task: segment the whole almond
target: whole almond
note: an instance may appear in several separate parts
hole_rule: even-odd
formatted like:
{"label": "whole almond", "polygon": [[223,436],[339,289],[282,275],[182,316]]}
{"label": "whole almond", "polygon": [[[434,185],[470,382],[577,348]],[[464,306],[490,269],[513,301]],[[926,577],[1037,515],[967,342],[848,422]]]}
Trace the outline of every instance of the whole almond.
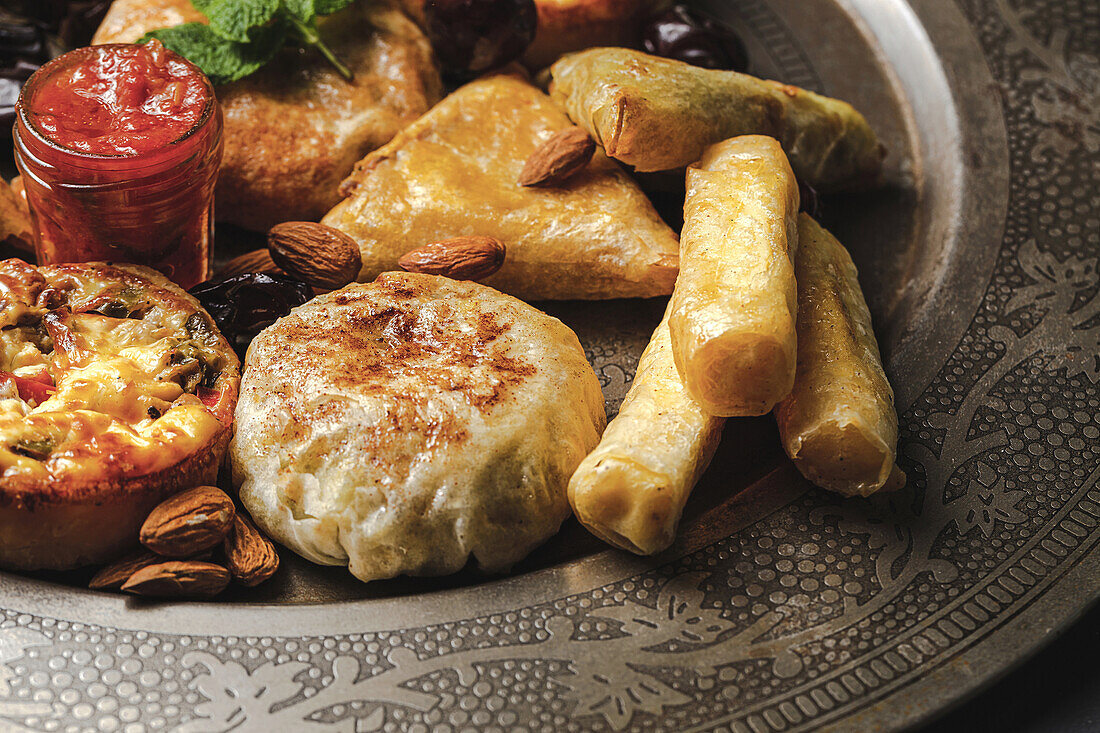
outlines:
{"label": "whole almond", "polygon": [[214,563],[190,560],[173,560],[150,565],[135,571],[121,587],[123,591],[145,596],[171,598],[194,597],[203,598],[215,596],[226,588],[230,580],[230,574],[227,569]]}
{"label": "whole almond", "polygon": [[263,536],[250,521],[241,515],[237,514],[232,528],[224,540],[224,548],[228,569],[235,580],[246,586],[251,587],[263,582],[271,577],[279,567],[279,557],[272,542]]}
{"label": "whole almond", "polygon": [[505,247],[499,240],[485,236],[467,235],[434,242],[415,248],[405,253],[398,261],[399,266],[405,271],[445,276],[458,280],[479,280],[494,274],[503,264],[506,253]]}
{"label": "whole almond", "polygon": [[178,558],[188,557],[219,544],[232,526],[235,513],[235,507],[231,498],[217,487],[202,486],[174,495],[153,509],[141,527],[139,540],[145,547],[162,556]]}
{"label": "whole almond", "polygon": [[356,279],[362,266],[361,254],[355,241],[346,234],[334,228],[316,222],[286,222],[272,227],[268,233],[268,249],[273,261],[289,275],[317,288],[333,290],[343,287]]}
{"label": "whole almond", "polygon": [[518,181],[521,186],[557,186],[586,166],[594,155],[596,146],[594,140],[583,130],[578,127],[572,127],[557,132],[532,153],[526,161]]}
{"label": "whole almond", "polygon": [[106,566],[96,573],[89,582],[89,588],[99,590],[118,590],[136,571],[153,564],[163,562],[163,557],[143,549],[126,556]]}
{"label": "whole almond", "polygon": [[246,273],[286,274],[273,260],[268,249],[258,249],[240,255],[228,261],[217,273],[219,277],[228,277]]}

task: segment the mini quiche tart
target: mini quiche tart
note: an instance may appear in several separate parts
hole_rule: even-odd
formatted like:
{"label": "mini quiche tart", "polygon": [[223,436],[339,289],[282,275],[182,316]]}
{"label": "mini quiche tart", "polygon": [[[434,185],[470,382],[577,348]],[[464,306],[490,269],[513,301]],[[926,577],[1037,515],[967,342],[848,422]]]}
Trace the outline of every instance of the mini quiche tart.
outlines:
{"label": "mini quiche tart", "polygon": [[14,258],[0,264],[0,565],[20,569],[60,569],[107,561],[136,542],[139,526],[154,505],[183,488],[214,481],[228,443],[240,379],[239,360],[206,313],[192,297],[157,272],[140,266],[91,263],[34,267]]}

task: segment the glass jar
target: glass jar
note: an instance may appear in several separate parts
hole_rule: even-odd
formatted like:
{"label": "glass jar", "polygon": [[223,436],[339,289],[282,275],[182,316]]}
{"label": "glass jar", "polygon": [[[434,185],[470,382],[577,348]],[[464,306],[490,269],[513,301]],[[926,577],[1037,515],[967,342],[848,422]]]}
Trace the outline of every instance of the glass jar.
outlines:
{"label": "glass jar", "polygon": [[[21,173],[32,218],[38,263],[120,261],[152,266],[186,289],[208,278],[213,235],[213,191],[221,161],[222,117],[211,83],[195,66],[154,42],[149,54],[160,63],[170,63],[176,72],[197,74],[202,80],[188,79],[192,93],[190,114],[173,120],[171,115],[145,119],[141,111],[159,100],[141,95],[157,93],[170,101],[173,89],[154,79],[153,91],[132,68],[113,63],[111,55],[122,56],[147,47],[118,44],[81,48],[67,53],[39,69],[25,85],[19,99],[14,130],[16,162]],[[115,89],[93,95],[85,90],[82,99],[110,99],[99,125],[116,125],[129,111],[141,118],[136,122],[126,121],[114,137],[99,136],[103,129],[90,127],[87,140],[82,139],[84,120],[78,118],[67,130],[46,122],[45,107],[55,110],[71,78],[77,84],[94,73],[119,74],[114,83],[140,86],[129,97]]]}

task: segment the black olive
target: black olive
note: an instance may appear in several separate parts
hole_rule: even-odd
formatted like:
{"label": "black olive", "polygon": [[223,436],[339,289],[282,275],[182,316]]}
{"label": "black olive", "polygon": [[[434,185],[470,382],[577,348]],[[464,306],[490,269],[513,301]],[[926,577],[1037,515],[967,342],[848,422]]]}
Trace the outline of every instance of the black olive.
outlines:
{"label": "black olive", "polygon": [[425,29],[445,75],[457,80],[464,80],[514,60],[523,54],[534,38],[537,22],[537,13],[534,0],[427,0],[424,7]]}
{"label": "black olive", "polygon": [[643,47],[648,53],[674,59],[705,68],[731,70],[745,72],[750,65],[745,45],[738,35],[721,24],[684,5],[677,5],[658,15],[645,24],[642,37]]}
{"label": "black olive", "polygon": [[244,273],[214,281],[204,282],[189,290],[200,302],[229,341],[241,349],[261,330],[289,312],[293,308],[304,303],[312,298],[312,289],[307,284],[285,276],[261,273]]}

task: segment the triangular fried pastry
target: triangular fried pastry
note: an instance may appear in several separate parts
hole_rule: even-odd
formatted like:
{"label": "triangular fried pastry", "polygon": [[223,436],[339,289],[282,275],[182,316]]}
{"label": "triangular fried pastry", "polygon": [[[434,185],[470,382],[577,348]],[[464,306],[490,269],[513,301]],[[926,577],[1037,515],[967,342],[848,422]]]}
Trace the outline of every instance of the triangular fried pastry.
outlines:
{"label": "triangular fried pastry", "polygon": [[504,266],[483,283],[525,299],[595,299],[669,295],[677,275],[678,237],[661,219],[635,182],[620,167],[598,151],[588,165],[556,187],[523,187],[517,183],[527,158],[556,132],[572,126],[567,117],[545,94],[517,76],[497,75],[477,80],[458,89],[385,145],[362,160],[341,189],[348,195],[322,221],[352,236],[361,248],[363,267],[358,279],[368,282],[382,272],[396,269],[398,258],[408,250],[435,241],[465,235],[497,237],[508,248]]}

